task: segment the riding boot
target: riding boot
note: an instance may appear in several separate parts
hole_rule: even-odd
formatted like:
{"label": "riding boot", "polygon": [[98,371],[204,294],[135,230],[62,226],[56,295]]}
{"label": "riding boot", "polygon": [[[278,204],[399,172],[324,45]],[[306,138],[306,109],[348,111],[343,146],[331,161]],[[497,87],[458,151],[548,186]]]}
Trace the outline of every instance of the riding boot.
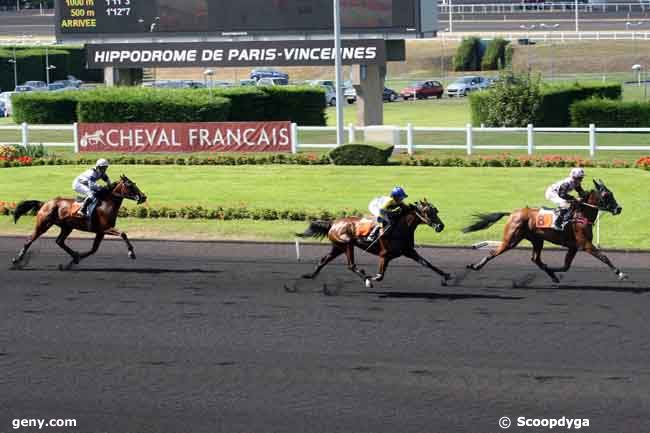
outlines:
{"label": "riding boot", "polygon": [[87,209],[93,198],[90,196],[89,196],[85,198],[81,208],[79,209],[78,214],[80,216],[85,217],[89,216],[87,214]]}
{"label": "riding boot", "polygon": [[371,232],[367,238],[367,241],[371,243],[375,242],[377,239],[381,230],[381,226],[377,225],[376,225]]}
{"label": "riding boot", "polygon": [[568,217],[570,213],[570,209],[568,208],[559,208],[558,212],[558,216],[556,220],[555,228],[560,231],[563,231],[568,219]]}

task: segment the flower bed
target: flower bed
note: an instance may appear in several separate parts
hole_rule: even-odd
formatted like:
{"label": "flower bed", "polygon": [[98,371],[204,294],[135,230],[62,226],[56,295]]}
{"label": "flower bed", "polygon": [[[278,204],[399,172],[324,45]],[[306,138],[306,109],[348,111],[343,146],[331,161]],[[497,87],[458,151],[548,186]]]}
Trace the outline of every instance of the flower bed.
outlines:
{"label": "flower bed", "polygon": [[[235,220],[249,219],[256,220],[265,220],[269,221],[276,220],[301,221],[318,220],[328,220],[348,216],[361,216],[368,212],[354,209],[346,209],[334,211],[324,210],[278,209],[269,209],[259,208],[251,209],[244,207],[217,207],[210,209],[199,206],[193,206],[177,208],[148,206],[122,207],[118,213],[120,217],[143,218],[160,218],[175,219],[179,218],[192,219]],[[16,203],[0,201],[0,215],[12,215],[16,207]]]}
{"label": "flower bed", "polygon": [[445,158],[426,158],[411,157],[401,163],[405,165],[443,167],[530,167],[547,168],[580,167],[619,168],[630,168],[636,166],[632,163],[624,160],[595,160],[574,156],[549,155],[541,156],[516,156],[509,154],[501,154],[492,156],[465,157]]}
{"label": "flower bed", "polygon": [[650,171],[650,156],[640,157],[636,162],[636,167],[642,169]]}

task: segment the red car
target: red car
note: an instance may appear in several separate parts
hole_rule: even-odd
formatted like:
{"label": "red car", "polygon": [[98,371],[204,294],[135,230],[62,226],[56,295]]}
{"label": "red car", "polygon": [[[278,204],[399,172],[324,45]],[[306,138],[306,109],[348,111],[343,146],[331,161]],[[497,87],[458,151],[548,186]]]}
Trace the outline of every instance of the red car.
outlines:
{"label": "red car", "polygon": [[401,90],[400,94],[404,100],[408,100],[414,96],[418,99],[425,99],[431,97],[441,98],[444,92],[444,88],[442,84],[437,81],[430,80],[428,81],[423,81],[414,83],[410,86]]}

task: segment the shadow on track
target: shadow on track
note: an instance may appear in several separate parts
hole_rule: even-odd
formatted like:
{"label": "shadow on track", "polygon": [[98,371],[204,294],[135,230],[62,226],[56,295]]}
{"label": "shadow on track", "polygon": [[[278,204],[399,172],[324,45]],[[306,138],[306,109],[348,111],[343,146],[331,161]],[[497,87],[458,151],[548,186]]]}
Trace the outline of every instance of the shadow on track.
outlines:
{"label": "shadow on track", "polygon": [[519,300],[526,299],[523,297],[492,295],[469,294],[447,293],[432,293],[410,292],[390,292],[366,291],[362,293],[377,295],[381,298],[404,299],[414,299],[437,300],[445,300],[452,301],[456,300],[477,299],[511,300]]}
{"label": "shadow on track", "polygon": [[609,286],[603,286],[585,285],[581,286],[560,284],[560,285],[545,287],[539,286],[517,287],[516,290],[541,290],[564,291],[601,291],[608,292],[631,293],[637,294],[650,292],[650,287],[631,287]]}
{"label": "shadow on track", "polygon": [[[104,268],[76,269],[74,268],[66,272],[91,272],[114,273],[119,273],[150,274],[219,274],[225,272],[220,270],[187,269],[167,269],[145,268]],[[48,271],[51,269],[23,268],[18,268],[13,270],[30,271]]]}

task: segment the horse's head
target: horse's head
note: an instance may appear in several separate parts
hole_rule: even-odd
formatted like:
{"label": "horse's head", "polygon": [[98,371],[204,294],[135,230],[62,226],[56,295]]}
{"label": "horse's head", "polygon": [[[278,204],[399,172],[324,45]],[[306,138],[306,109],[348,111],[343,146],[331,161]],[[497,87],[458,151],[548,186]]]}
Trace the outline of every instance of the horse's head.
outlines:
{"label": "horse's head", "polygon": [[418,218],[425,224],[435,229],[436,232],[440,232],[444,230],[444,224],[441,220],[438,215],[438,209],[425,198],[421,201],[415,202],[415,213]]}
{"label": "horse's head", "polygon": [[127,199],[133,200],[140,204],[144,203],[147,199],[146,195],[142,193],[135,183],[125,176],[121,174],[120,181],[115,184],[113,191],[113,193]]}
{"label": "horse's head", "polygon": [[589,203],[597,206],[599,210],[607,211],[612,213],[613,215],[617,215],[622,212],[622,208],[617,202],[614,196],[613,192],[610,191],[601,180],[592,180],[596,188],[591,194],[590,201],[593,201],[595,203]]}

